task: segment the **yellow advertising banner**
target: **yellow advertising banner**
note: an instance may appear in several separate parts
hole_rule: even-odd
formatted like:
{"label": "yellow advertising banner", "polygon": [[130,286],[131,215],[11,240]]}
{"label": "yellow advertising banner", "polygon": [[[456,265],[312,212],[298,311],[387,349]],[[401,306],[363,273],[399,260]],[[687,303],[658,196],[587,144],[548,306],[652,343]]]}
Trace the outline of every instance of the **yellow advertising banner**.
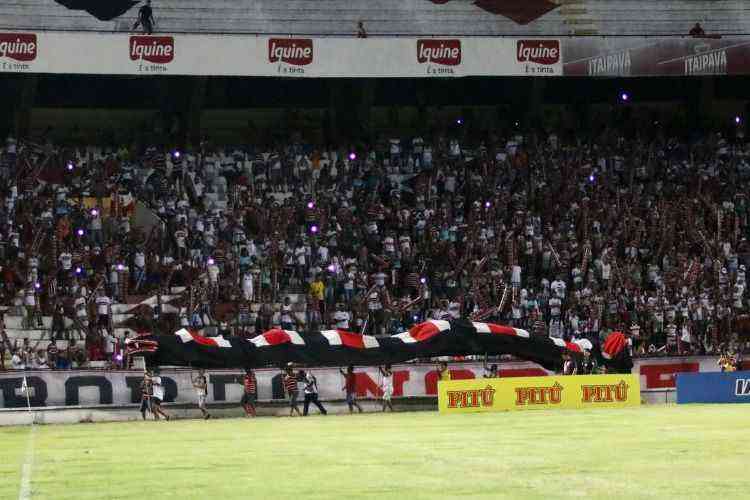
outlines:
{"label": "yellow advertising banner", "polygon": [[550,409],[615,408],[639,406],[641,402],[639,376],[628,374],[614,375],[521,377],[473,379],[442,381],[438,382],[438,395],[439,411],[444,413]]}

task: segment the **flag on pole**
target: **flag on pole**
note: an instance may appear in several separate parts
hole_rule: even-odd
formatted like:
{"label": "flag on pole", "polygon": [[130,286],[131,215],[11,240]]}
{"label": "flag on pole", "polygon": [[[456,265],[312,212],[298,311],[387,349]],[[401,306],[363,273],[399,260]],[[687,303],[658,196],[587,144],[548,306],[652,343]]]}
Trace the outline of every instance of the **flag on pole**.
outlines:
{"label": "flag on pole", "polygon": [[30,395],[29,386],[28,385],[26,376],[24,375],[22,384],[21,388],[25,395],[27,400],[27,406],[30,413],[31,411],[30,399]]}

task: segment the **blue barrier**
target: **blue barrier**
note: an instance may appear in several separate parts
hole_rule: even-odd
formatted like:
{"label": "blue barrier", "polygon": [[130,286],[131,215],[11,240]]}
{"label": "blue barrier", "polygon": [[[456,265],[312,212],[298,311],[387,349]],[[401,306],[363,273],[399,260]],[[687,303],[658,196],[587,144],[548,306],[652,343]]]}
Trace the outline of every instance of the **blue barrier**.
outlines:
{"label": "blue barrier", "polygon": [[735,372],[681,373],[676,374],[677,404],[696,403],[750,403],[750,371]]}

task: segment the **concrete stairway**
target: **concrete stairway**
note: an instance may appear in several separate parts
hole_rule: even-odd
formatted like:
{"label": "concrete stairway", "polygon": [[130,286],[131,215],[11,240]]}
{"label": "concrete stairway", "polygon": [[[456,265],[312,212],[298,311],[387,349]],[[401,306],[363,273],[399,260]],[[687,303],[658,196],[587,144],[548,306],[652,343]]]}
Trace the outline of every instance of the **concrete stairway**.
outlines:
{"label": "concrete stairway", "polygon": [[[185,32],[354,35],[357,21],[363,20],[370,35],[386,34],[443,35],[449,34],[526,36],[543,35],[563,36],[573,34],[685,34],[696,21],[702,22],[708,33],[744,33],[750,24],[750,17],[744,0],[668,0],[660,2],[649,0],[530,0],[526,2],[455,0],[436,2],[425,0],[220,0],[209,2],[194,0],[153,0],[154,14],[159,32]],[[54,0],[7,0],[0,3],[0,29],[129,31],[136,17],[139,5],[133,7],[119,18],[111,21],[100,21],[83,10],[70,10]],[[530,20],[526,25],[517,24],[509,16]],[[558,4],[558,8],[545,13],[550,2]]]}

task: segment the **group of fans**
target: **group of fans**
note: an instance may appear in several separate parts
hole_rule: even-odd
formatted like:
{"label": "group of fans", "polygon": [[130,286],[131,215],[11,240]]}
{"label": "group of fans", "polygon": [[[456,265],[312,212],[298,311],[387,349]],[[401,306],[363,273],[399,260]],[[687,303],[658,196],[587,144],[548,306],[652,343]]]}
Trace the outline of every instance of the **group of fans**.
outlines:
{"label": "group of fans", "polygon": [[[329,413],[318,398],[319,391],[317,379],[311,371],[300,370],[295,373],[293,364],[289,363],[282,371],[284,393],[290,408],[289,416],[308,416],[310,404],[315,405],[323,416]],[[147,412],[150,412],[155,420],[162,418],[169,421],[171,416],[165,412],[162,406],[165,396],[165,389],[158,369],[146,370],[140,387],[142,396],[140,410],[143,420],[147,420]],[[247,417],[257,417],[258,384],[255,372],[251,369],[246,369],[242,378],[243,394],[240,403]],[[357,400],[357,379],[354,365],[349,365],[346,370],[339,369],[344,381],[342,389],[350,414],[356,408],[359,413],[363,413],[363,408]],[[392,365],[379,366],[382,411],[394,411],[392,400],[394,389]],[[191,381],[196,392],[197,405],[204,419],[212,418],[207,409],[208,383],[205,372],[202,368],[194,378],[191,374]],[[437,369],[438,380],[451,380],[451,373],[446,362],[441,362]],[[490,366],[485,364],[484,378],[495,378],[499,376],[498,366],[494,364]],[[300,385],[303,386],[304,399],[302,412],[299,408]]]}
{"label": "group of fans", "polygon": [[[82,366],[89,360],[108,359],[113,367],[125,365],[111,305],[156,296],[156,304],[137,308],[158,330],[187,325],[205,332],[253,336],[274,326],[300,330],[336,328],[378,335],[394,334],[426,319],[468,318],[512,324],[537,334],[599,341],[615,330],[630,335],[634,356],[706,354],[743,350],[746,325],[748,244],[748,200],[743,186],[750,176],[749,149],[743,139],[714,133],[688,140],[657,134],[652,137],[627,137],[607,128],[586,142],[574,135],[505,133],[472,140],[465,135],[381,139],[371,144],[342,147],[313,147],[296,140],[267,147],[241,146],[220,147],[207,141],[187,150],[162,147],[81,147],[7,140],[0,162],[0,297],[8,315],[22,316],[28,328],[39,328],[42,316],[52,316],[51,339],[67,340],[65,349],[53,348],[57,367]],[[49,350],[34,349],[35,339],[22,343],[3,335],[0,359],[11,358],[12,368],[52,366]]]}

